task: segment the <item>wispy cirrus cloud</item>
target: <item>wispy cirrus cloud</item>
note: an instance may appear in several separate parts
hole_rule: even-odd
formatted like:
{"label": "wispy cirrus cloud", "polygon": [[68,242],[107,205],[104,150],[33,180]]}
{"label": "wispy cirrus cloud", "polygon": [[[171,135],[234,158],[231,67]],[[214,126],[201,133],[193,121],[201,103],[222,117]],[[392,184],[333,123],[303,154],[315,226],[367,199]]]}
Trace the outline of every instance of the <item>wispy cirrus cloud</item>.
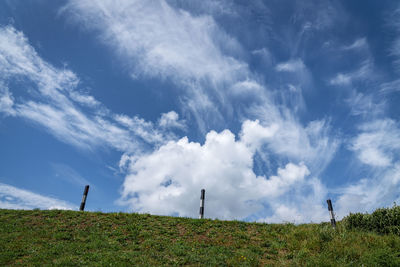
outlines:
{"label": "wispy cirrus cloud", "polygon": [[346,101],[351,109],[351,115],[368,117],[373,119],[379,116],[383,115],[386,109],[386,102],[384,99],[380,98],[373,94],[367,93],[357,92],[357,90],[351,90],[351,94]]}
{"label": "wispy cirrus cloud", "polygon": [[[182,110],[186,110],[196,120],[201,133],[207,134],[206,144],[192,143],[185,139],[169,142],[147,155],[130,157],[126,153],[121,159],[121,167],[129,166],[125,180],[123,198],[126,203],[135,209],[163,214],[177,212],[182,215],[188,213],[188,208],[180,208],[179,203],[192,203],[189,199],[195,189],[186,185],[194,183],[194,179],[208,179],[200,161],[183,164],[192,166],[191,171],[172,162],[167,163],[181,171],[175,178],[165,178],[172,174],[164,173],[162,168],[149,168],[160,161],[167,151],[173,156],[171,160],[183,161],[192,158],[184,153],[187,147],[202,147],[195,153],[199,159],[202,154],[207,155],[207,140],[216,134],[211,130],[218,127],[224,129],[227,122],[234,121],[243,127],[248,124],[242,123],[249,119],[258,120],[260,127],[269,128],[274,127],[276,134],[264,140],[257,150],[264,154],[270,153],[282,159],[278,161],[281,168],[286,168],[288,162],[296,165],[303,161],[308,171],[319,173],[329,164],[340,142],[330,133],[329,119],[313,120],[303,125],[291,107],[302,105],[301,88],[291,84],[292,99],[285,98],[284,106],[275,99],[274,90],[265,85],[249,67],[240,55],[242,47],[236,39],[230,36],[219,26],[212,16],[204,14],[196,15],[178,8],[174,8],[165,1],[146,2],[121,0],[117,3],[109,1],[69,1],[62,11],[67,17],[95,33],[104,44],[113,49],[133,78],[150,78],[168,79],[177,86]],[[298,80],[310,79],[310,75],[303,61],[299,58],[277,66],[278,72],[289,72]],[[327,14],[319,16],[309,30],[317,30],[329,26]],[[147,191],[140,189],[145,177],[158,177]],[[238,215],[229,204],[225,218],[242,217],[251,213]],[[220,177],[229,180],[229,174],[210,169],[207,175]],[[169,201],[170,208],[165,207],[157,199],[166,197]],[[185,182],[182,177],[192,177]],[[184,187],[179,187],[179,183],[185,183]],[[220,134],[225,136],[226,132]]]}
{"label": "wispy cirrus cloud", "polygon": [[395,32],[397,37],[394,40],[390,49],[389,48],[389,53],[393,58],[393,64],[397,71],[400,71],[400,7],[397,8],[397,9],[392,12],[388,19],[388,24]]}
{"label": "wispy cirrus cloud", "polygon": [[1,112],[6,115],[15,115],[14,104],[14,98],[8,88],[2,83],[0,83],[0,112]]}
{"label": "wispy cirrus cloud", "polygon": [[352,44],[345,46],[343,46],[342,50],[357,50],[365,48],[368,48],[368,43],[365,37],[361,37],[363,38],[356,39]]}
{"label": "wispy cirrus cloud", "polygon": [[367,59],[361,63],[358,69],[354,70],[354,71],[342,73],[338,73],[335,77],[328,82],[332,85],[343,86],[348,86],[355,82],[360,81],[364,82],[367,81],[373,80],[376,75],[373,72],[373,63],[372,59]]}
{"label": "wispy cirrus cloud", "polygon": [[302,60],[301,59],[298,59],[294,60],[290,60],[286,62],[280,63],[275,67],[276,70],[282,72],[296,72],[304,70],[306,68]]}
{"label": "wispy cirrus cloud", "polygon": [[112,48],[124,64],[127,70],[133,78],[144,77],[152,77],[173,80],[179,89],[179,97],[182,104],[182,109],[192,112],[201,130],[205,132],[218,123],[224,123],[224,118],[232,107],[230,102],[224,90],[238,80],[244,79],[250,75],[247,64],[235,58],[232,54],[241,49],[237,41],[220,29],[212,17],[207,15],[193,16],[184,10],[172,8],[166,1],[145,2],[120,0],[117,4],[112,1],[69,1],[62,11],[75,21],[87,28],[96,31],[103,43]]}
{"label": "wispy cirrus cloud", "polygon": [[385,167],[392,165],[394,156],[396,151],[400,150],[400,130],[396,122],[390,119],[382,119],[365,123],[360,126],[361,133],[351,141],[351,150],[355,151],[360,161],[366,164],[377,167]]}
{"label": "wispy cirrus cloud", "polygon": [[[67,69],[58,69],[42,59],[28,41],[22,33],[9,26],[0,28],[0,76],[1,84],[0,95],[1,111],[5,114],[23,118],[43,127],[60,140],[81,148],[88,149],[105,146],[125,152],[142,150],[142,144],[147,143],[153,145],[164,142],[173,136],[166,137],[156,129],[157,126],[136,117],[130,118],[125,115],[112,113],[91,95],[79,92],[78,87],[80,81],[76,74]],[[22,85],[33,84],[37,91],[28,99],[15,99],[6,84],[11,81],[17,82]],[[84,112],[80,106],[91,108],[90,112]],[[132,121],[131,125],[126,124],[127,119]]]}
{"label": "wispy cirrus cloud", "polygon": [[53,197],[45,196],[23,189],[18,188],[7,184],[0,183],[0,208],[5,209],[33,209],[37,208],[42,209],[59,209],[68,210],[77,209],[77,207],[67,202]]}
{"label": "wispy cirrus cloud", "polygon": [[[331,84],[342,85],[352,87],[347,102],[351,110],[351,115],[357,116],[362,115],[356,126],[356,134],[348,140],[348,149],[352,151],[358,162],[354,162],[354,168],[363,169],[363,173],[359,180],[350,183],[331,190],[332,193],[337,195],[336,205],[338,218],[345,216],[350,212],[370,212],[379,207],[389,206],[399,201],[398,189],[400,184],[399,157],[400,128],[397,120],[389,115],[390,107],[387,96],[398,91],[398,80],[387,80],[390,75],[382,76],[374,62],[370,47],[366,38],[358,39],[352,44],[343,48],[346,52],[357,53],[364,53],[363,61],[358,69],[354,71],[340,74],[331,80]],[[399,12],[395,11],[389,27],[399,27],[397,17]],[[396,39],[391,49],[391,55],[395,57],[394,66],[397,67]],[[365,86],[369,81],[374,81],[371,86]],[[360,88],[356,83],[365,85]]]}
{"label": "wispy cirrus cloud", "polygon": [[[288,107],[278,104],[272,91],[257,79],[257,75],[251,72],[246,62],[239,58],[240,44],[219,27],[213,17],[203,14],[196,16],[184,10],[171,7],[167,1],[144,2],[119,0],[118,5],[111,1],[70,1],[61,11],[75,22],[95,32],[103,43],[114,49],[118,55],[122,56],[121,61],[128,65],[128,70],[136,76],[141,74],[148,77],[169,78],[182,89],[179,94],[182,109],[188,110],[198,123],[200,130],[205,134],[210,130],[216,128],[224,129],[227,122],[235,121],[240,124],[248,118],[258,119],[263,126],[278,124],[282,132],[281,147],[273,146],[280,153],[288,152],[289,156],[300,155],[300,153],[292,153],[287,143],[297,143],[294,147],[299,148],[303,145],[315,147],[327,145],[334,151],[336,144],[334,138],[325,136],[329,130],[328,121],[323,120],[313,124],[322,126],[311,130],[301,124],[290,109],[296,99],[303,101],[301,97],[293,98]],[[277,68],[294,73],[300,77],[307,71],[301,58],[280,64]],[[317,135],[323,139],[317,141]],[[325,25],[322,20],[320,26]]]}
{"label": "wispy cirrus cloud", "polygon": [[[254,1],[250,3],[220,0],[199,2],[175,0],[142,1],[136,0],[99,1],[71,0],[61,9],[63,18],[74,26],[87,29],[88,37],[95,36],[117,58],[121,71],[144,84],[149,80],[156,80],[163,85],[148,90],[164,90],[171,96],[175,111],[166,112],[149,122],[137,115],[115,114],[86,91],[81,90],[82,82],[72,70],[58,68],[40,56],[22,33],[11,27],[2,27],[0,39],[0,110],[5,116],[24,119],[44,129],[63,142],[85,149],[105,147],[121,152],[120,168],[126,173],[121,200],[133,210],[169,215],[196,216],[198,192],[203,185],[211,198],[207,209],[209,217],[238,218],[272,222],[307,222],[328,219],[325,204],[327,194],[333,194],[338,201],[335,207],[340,217],[350,211],[359,211],[361,206],[369,210],[399,198],[393,189],[398,187],[398,125],[395,112],[389,115],[391,100],[387,96],[398,91],[397,77],[379,67],[386,62],[381,57],[381,43],[361,26],[364,18],[353,16],[354,10],[347,10],[347,5],[327,0],[296,1]],[[57,167],[71,177],[71,182],[82,185],[84,179],[67,168]],[[394,65],[398,69],[397,37],[389,53]],[[335,188],[328,190],[323,184],[337,172]],[[349,169],[356,175],[351,178],[341,175]],[[26,84],[31,89],[23,97],[20,93]],[[327,168],[334,158],[335,171]],[[347,149],[338,149],[342,143],[347,144]],[[136,88],[125,81],[126,88]],[[351,160],[346,164],[343,158]]]}
{"label": "wispy cirrus cloud", "polygon": [[359,165],[354,165],[358,168],[364,168],[365,172],[362,178],[356,182],[352,182],[345,186],[341,186],[331,191],[338,196],[336,201],[338,218],[345,216],[350,212],[370,212],[379,207],[389,206],[400,200],[398,189],[400,185],[400,158],[398,155],[400,151],[400,128],[397,121],[380,116],[366,121],[360,125],[358,134],[350,140],[349,147],[353,152],[359,161]]}
{"label": "wispy cirrus cloud", "polygon": [[381,84],[380,88],[380,92],[384,94],[389,94],[395,92],[400,91],[400,79],[397,79],[395,80]]}
{"label": "wispy cirrus cloud", "polygon": [[377,169],[371,172],[360,180],[345,187],[337,188],[336,193],[339,193],[336,203],[337,216],[340,218],[347,215],[351,212],[370,212],[379,207],[387,207],[399,202],[400,198],[398,191],[400,184],[400,165],[399,161],[397,161],[386,168]]}
{"label": "wispy cirrus cloud", "polygon": [[50,163],[51,167],[55,173],[55,175],[58,179],[63,180],[76,186],[82,187],[90,184],[91,188],[95,187],[94,186],[94,183],[89,181],[81,175],[75,170],[69,166],[65,164],[61,163]]}
{"label": "wispy cirrus cloud", "polygon": [[[132,76],[143,75],[161,77],[170,77],[185,81],[207,79],[217,82],[232,78],[233,74],[245,70],[246,65],[221,52],[221,46],[229,45],[233,48],[239,47],[235,40],[221,31],[211,16],[201,16],[195,17],[185,11],[173,8],[165,1],[144,2],[140,1],[128,1],[120,0],[116,6],[114,1],[71,1],[64,7],[63,12],[67,12],[71,17],[83,25],[99,32],[101,40],[107,44],[117,49],[117,53],[123,57],[128,56],[135,61],[128,66]],[[214,36],[220,35],[221,43]]]}
{"label": "wispy cirrus cloud", "polygon": [[[394,67],[395,71],[400,72],[400,7],[396,8],[387,19],[387,25],[394,34],[395,38],[392,42],[391,46],[388,50],[388,54],[392,57],[392,66]],[[384,94],[388,94],[395,93],[400,91],[400,79],[393,79],[392,81],[388,81],[382,84],[381,85],[380,92]]]}

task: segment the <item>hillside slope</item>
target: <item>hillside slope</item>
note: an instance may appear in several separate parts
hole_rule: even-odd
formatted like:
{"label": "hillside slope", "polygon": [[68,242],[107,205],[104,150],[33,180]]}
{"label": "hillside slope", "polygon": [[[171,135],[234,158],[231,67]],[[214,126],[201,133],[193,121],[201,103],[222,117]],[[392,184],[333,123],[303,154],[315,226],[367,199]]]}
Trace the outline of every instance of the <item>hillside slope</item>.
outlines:
{"label": "hillside slope", "polygon": [[179,265],[244,266],[362,266],[400,266],[400,237],[395,235],[379,235],[374,233],[344,230],[340,223],[336,232],[327,224],[307,224],[303,225],[246,223],[235,221],[203,220],[134,214],[66,211],[32,211],[0,210],[0,266],[9,265],[68,265],[72,266],[83,265],[111,265],[115,266],[128,265],[156,266],[161,265]]}

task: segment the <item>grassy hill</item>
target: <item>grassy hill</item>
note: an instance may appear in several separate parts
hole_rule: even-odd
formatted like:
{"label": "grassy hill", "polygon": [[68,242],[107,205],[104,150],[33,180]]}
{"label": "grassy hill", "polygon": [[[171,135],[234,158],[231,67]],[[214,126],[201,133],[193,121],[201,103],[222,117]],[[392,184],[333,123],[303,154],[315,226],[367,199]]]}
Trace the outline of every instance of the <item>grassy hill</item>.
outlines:
{"label": "grassy hill", "polygon": [[61,265],[66,266],[89,265],[98,266],[102,265],[123,266],[129,265],[152,266],[164,265],[257,266],[400,266],[400,236],[393,234],[380,234],[358,230],[346,230],[343,224],[339,222],[337,231],[333,230],[328,223],[296,225],[290,224],[271,224],[247,223],[236,221],[203,220],[157,216],[142,214],[59,211],[35,211],[0,210],[0,266],[15,265]]}

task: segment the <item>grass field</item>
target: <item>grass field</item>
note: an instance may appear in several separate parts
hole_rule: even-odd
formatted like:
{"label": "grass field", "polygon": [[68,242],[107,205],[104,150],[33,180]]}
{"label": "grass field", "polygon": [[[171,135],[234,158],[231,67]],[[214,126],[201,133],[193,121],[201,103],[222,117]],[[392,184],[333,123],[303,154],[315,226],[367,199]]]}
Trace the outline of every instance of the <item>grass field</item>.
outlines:
{"label": "grass field", "polygon": [[392,234],[384,235],[356,230],[345,230],[340,221],[335,232],[328,223],[299,225],[248,223],[236,221],[202,220],[148,215],[144,214],[110,213],[66,211],[42,211],[0,210],[0,266],[28,265],[99,266],[157,266],[161,265],[224,266],[400,266],[400,236]]}

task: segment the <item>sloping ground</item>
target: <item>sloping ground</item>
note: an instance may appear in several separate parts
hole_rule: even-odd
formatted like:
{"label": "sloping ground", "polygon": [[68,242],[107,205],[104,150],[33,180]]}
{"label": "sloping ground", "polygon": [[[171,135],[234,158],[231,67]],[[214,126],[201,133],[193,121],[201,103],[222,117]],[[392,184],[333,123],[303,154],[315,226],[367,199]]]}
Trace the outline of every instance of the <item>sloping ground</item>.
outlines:
{"label": "sloping ground", "polygon": [[292,224],[264,224],[233,221],[203,220],[121,213],[101,213],[66,211],[32,211],[0,210],[0,266],[9,265],[64,265],[75,266],[79,265],[146,266],[172,265],[215,266],[363,266],[400,266],[400,237],[396,235],[380,235],[370,232],[345,230],[340,223],[336,232],[327,224],[308,224],[296,226]]}

